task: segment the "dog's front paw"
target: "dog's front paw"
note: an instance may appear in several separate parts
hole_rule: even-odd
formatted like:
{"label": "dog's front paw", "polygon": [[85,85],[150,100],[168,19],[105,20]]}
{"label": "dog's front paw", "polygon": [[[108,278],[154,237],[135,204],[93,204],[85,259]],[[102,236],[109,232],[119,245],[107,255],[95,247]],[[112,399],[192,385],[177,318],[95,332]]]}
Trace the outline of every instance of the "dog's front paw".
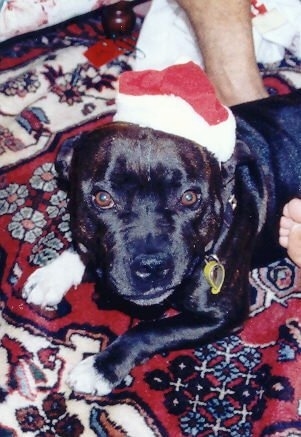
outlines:
{"label": "dog's front paw", "polygon": [[96,356],[91,356],[82,361],[72,369],[68,377],[67,382],[70,388],[77,392],[102,396],[109,394],[113,390],[113,385],[105,378],[103,374],[99,373],[95,365]]}
{"label": "dog's front paw", "polygon": [[70,288],[74,285],[78,285],[81,281],[85,268],[77,253],[69,251],[65,251],[57,258],[45,266],[38,269],[29,277],[24,286],[22,293],[23,298],[27,300],[27,302],[44,307],[49,306],[54,307],[59,303]]}
{"label": "dog's front paw", "polygon": [[22,293],[23,298],[29,303],[40,306],[45,307],[47,306],[54,307],[60,302],[66,291],[60,290],[59,284],[49,278],[48,270],[45,266],[35,271],[28,279],[23,288]]}

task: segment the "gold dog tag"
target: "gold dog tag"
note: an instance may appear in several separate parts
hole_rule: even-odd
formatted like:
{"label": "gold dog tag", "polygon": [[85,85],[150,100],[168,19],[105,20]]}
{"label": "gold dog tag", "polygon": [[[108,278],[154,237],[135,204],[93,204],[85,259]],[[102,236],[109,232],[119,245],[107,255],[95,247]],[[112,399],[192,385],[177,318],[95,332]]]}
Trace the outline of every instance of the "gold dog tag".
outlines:
{"label": "gold dog tag", "polygon": [[220,292],[224,282],[225,276],[225,270],[222,264],[221,264],[216,256],[205,257],[205,261],[204,274],[206,279],[211,288],[211,293],[213,294],[217,294]]}

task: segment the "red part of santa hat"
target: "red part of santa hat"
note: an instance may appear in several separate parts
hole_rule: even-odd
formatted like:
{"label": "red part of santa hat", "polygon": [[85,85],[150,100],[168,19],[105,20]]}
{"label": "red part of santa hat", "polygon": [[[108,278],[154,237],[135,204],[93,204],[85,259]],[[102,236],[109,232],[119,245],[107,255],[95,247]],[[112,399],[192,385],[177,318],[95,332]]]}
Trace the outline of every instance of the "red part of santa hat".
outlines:
{"label": "red part of santa hat", "polygon": [[119,79],[119,89],[116,99],[117,110],[114,120],[128,122],[181,136],[195,142],[211,151],[219,161],[223,162],[230,158],[234,150],[236,125],[232,112],[225,106],[221,104],[217,98],[213,87],[204,71],[196,64],[192,62],[177,64],[160,71],[155,70],[133,71],[122,73]]}

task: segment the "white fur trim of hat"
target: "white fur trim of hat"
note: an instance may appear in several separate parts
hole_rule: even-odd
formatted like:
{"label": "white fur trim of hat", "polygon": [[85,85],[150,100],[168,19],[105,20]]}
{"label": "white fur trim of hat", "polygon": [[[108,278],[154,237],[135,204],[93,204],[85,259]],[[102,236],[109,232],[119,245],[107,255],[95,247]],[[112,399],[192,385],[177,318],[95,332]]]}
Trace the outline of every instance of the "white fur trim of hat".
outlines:
{"label": "white fur trim of hat", "polygon": [[231,157],[235,146],[236,126],[235,118],[230,110],[218,101],[213,87],[204,71],[196,63],[190,62],[174,65],[162,70],[129,71],[121,74],[119,78],[119,89],[116,99],[117,112],[114,117],[114,121],[121,121],[131,123],[180,136],[193,141],[213,153],[218,161],[225,162]]}

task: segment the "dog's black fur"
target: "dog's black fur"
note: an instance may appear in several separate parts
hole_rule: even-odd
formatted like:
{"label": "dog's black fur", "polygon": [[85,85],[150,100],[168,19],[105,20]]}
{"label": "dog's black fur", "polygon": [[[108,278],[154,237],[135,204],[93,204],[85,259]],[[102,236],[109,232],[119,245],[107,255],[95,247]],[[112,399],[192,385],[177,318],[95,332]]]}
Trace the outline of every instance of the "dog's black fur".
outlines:
{"label": "dog's black fur", "polygon": [[[301,90],[290,95],[270,98],[237,106],[232,108],[237,120],[237,144],[232,158],[220,166],[215,157],[203,147],[180,137],[126,123],[112,123],[68,141],[62,148],[58,158],[57,169],[70,182],[70,210],[74,244],[83,262],[97,273],[102,289],[137,308],[145,308],[171,306],[179,312],[176,316],[143,322],[115,340],[106,350],[97,355],[95,362],[96,369],[114,386],[138,363],[155,353],[166,350],[191,347],[214,341],[241,326],[248,313],[249,272],[252,267],[266,264],[285,255],[278,243],[279,221],[284,204],[294,197],[301,197]],[[219,294],[213,294],[203,272],[205,255],[216,255],[225,269],[225,281]],[[237,207],[230,207],[234,198]]]}

